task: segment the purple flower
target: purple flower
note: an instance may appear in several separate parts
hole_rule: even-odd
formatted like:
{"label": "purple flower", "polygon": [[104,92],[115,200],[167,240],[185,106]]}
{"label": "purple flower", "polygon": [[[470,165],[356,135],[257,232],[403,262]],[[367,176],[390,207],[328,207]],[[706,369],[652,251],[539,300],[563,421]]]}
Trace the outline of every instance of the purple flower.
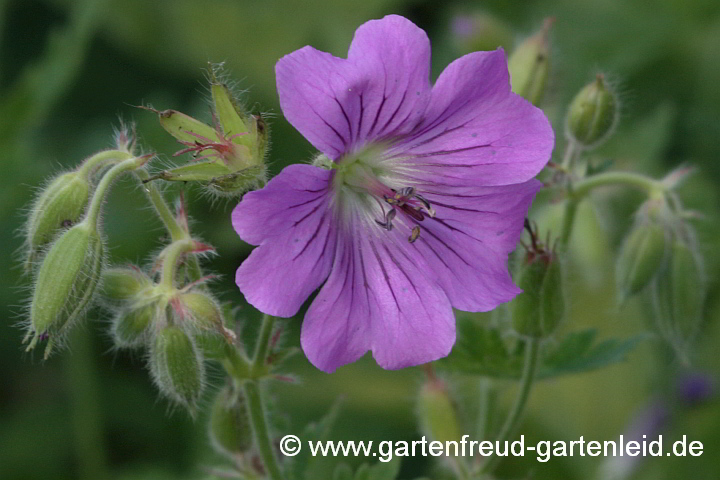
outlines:
{"label": "purple flower", "polygon": [[325,372],[354,361],[370,350],[381,367],[395,369],[428,362],[447,355],[455,342],[455,323],[452,307],[468,311],[488,311],[519,294],[507,270],[507,258],[520,236],[524,218],[540,183],[533,178],[548,161],[554,144],[554,134],[543,112],[511,92],[504,51],[470,53],[449,65],[432,87],[429,81],[430,45],[425,32],[403,17],[389,16],[363,24],[356,32],[346,60],[307,46],[284,57],[276,65],[278,91],[284,116],[323,154],[313,165],[289,165],[262,190],[248,193],[233,212],[233,225],[243,240],[258,246],[238,270],[236,282],[249,303],[267,314],[292,317],[315,289],[323,285],[305,315],[300,343],[310,361]]}

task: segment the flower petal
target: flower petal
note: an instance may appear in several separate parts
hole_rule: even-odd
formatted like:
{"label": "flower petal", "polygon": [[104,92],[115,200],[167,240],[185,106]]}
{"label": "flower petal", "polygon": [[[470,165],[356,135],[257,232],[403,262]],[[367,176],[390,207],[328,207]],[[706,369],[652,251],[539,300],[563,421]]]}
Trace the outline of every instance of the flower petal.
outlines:
{"label": "flower petal", "polygon": [[313,291],[318,288],[330,273],[336,236],[332,209],[329,208],[330,197],[328,189],[331,172],[307,165],[295,165],[286,168],[262,190],[248,193],[233,213],[233,224],[240,235],[247,240],[259,244],[237,270],[236,283],[248,302],[264,313],[285,317],[294,315]]}
{"label": "flower petal", "polygon": [[358,93],[361,122],[358,129],[357,139],[369,141],[407,134],[417,125],[430,100],[431,88],[429,80],[431,51],[429,39],[424,31],[405,18],[397,15],[389,15],[380,20],[374,20],[367,22],[357,29],[349,50],[348,58],[355,67],[356,75],[364,81],[352,87],[361,87]]}
{"label": "flower petal", "polygon": [[276,81],[281,108],[286,119],[319,150],[334,159],[342,155],[350,145],[351,137],[346,118],[347,114],[343,108],[342,98],[338,98],[335,92],[347,90],[346,82],[342,77],[347,61],[307,46],[281,58],[276,65]]}
{"label": "flower petal", "polygon": [[276,80],[281,107],[286,119],[317,148],[334,160],[370,141],[386,139],[409,132],[417,125],[430,99],[429,67],[430,63],[430,43],[425,33],[409,21],[399,16],[388,16],[380,20],[367,22],[357,30],[349,51],[348,60],[338,58],[310,47],[305,47],[281,58],[276,65]]}
{"label": "flower petal", "polygon": [[270,180],[263,189],[246,193],[232,212],[232,224],[241,239],[253,245],[259,245],[266,240],[286,232],[312,212],[326,207],[327,198],[330,194],[332,172],[314,166],[298,164],[288,166],[279,174]]}
{"label": "flower petal", "polygon": [[403,238],[404,245],[395,241],[395,235],[377,237],[377,229],[364,227],[359,221],[355,221],[355,231],[340,242],[331,275],[308,310],[303,325],[301,339],[303,349],[312,363],[324,371],[331,372],[341,365],[355,361],[369,349],[380,366],[387,369],[397,369],[429,362],[448,355],[455,340],[455,322],[449,300],[438,284],[427,276],[420,263],[407,254],[407,240]]}
{"label": "flower petal", "polygon": [[542,185],[539,181],[531,180],[522,184],[492,187],[459,187],[452,189],[437,188],[422,193],[432,205],[436,212],[435,218],[427,218],[420,224],[421,234],[413,246],[428,265],[448,296],[454,308],[469,311],[488,311],[516,296],[521,290],[513,284],[507,266],[508,254],[514,250],[522,232],[525,217],[535,194]]}
{"label": "flower petal", "polygon": [[475,52],[460,58],[449,65],[436,81],[423,123],[417,128],[411,138],[396,147],[401,154],[410,157],[407,161],[415,171],[414,175],[418,180],[451,185],[504,185],[524,182],[535,176],[547,164],[554,145],[554,134],[549,122],[541,110],[511,92],[506,59],[502,48],[492,52]]}
{"label": "flower petal", "polygon": [[376,303],[369,297],[373,294],[364,287],[364,276],[363,263],[360,257],[361,253],[355,244],[355,240],[351,237],[337,242],[337,248],[333,268],[327,281],[311,304],[303,321],[301,335],[301,345],[307,357],[317,368],[330,373],[340,366],[354,362],[369,350],[371,345],[371,308]]}

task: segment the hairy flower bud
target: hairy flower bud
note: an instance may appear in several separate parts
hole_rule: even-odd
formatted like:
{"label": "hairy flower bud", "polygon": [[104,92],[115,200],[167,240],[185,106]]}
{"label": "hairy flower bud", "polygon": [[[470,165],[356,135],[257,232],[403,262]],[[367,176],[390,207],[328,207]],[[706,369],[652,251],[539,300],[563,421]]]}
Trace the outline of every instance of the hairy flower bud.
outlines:
{"label": "hairy flower bud", "polygon": [[661,333],[682,357],[686,355],[686,350],[701,324],[706,288],[706,283],[701,260],[698,254],[683,240],[675,239],[670,249],[666,267],[656,277],[653,283],[653,305],[655,309],[655,318]]}
{"label": "hairy flower bud", "polygon": [[204,387],[204,363],[199,351],[192,340],[183,329],[175,326],[167,326],[156,332],[150,350],[150,369],[154,380],[161,392],[171,399],[185,406],[193,412]]}
{"label": "hairy flower bud", "polygon": [[29,250],[26,268],[28,269],[39,254],[41,249],[51,241],[61,229],[71,226],[79,220],[88,204],[91,186],[87,178],[78,171],[72,171],[60,175],[53,179],[36,200],[33,205],[27,227],[27,242]]}
{"label": "hairy flower bud", "polygon": [[652,219],[644,216],[636,222],[621,248],[617,262],[616,271],[616,279],[621,301],[638,292],[651,282],[662,266],[666,255],[668,233],[663,225]]}
{"label": "hairy flower bud", "polygon": [[29,335],[34,335],[28,349],[33,349],[40,338],[50,337],[45,353],[46,358],[51,351],[53,343],[67,331],[72,322],[83,315],[91,301],[100,279],[103,262],[103,242],[98,232],[85,221],[69,229],[52,245],[38,272],[31,305],[30,316],[31,323]]}
{"label": "hairy flower bud", "polygon": [[145,345],[150,326],[158,315],[158,302],[151,301],[146,303],[134,306],[120,311],[113,320],[112,325],[112,332],[115,345],[121,348],[130,348]]}
{"label": "hairy flower bud", "polygon": [[530,251],[521,270],[517,284],[523,291],[510,303],[512,324],[514,329],[521,335],[537,338],[542,338],[552,334],[565,315],[565,302],[562,285],[562,267],[555,254],[549,251],[534,252]]}
{"label": "hairy flower bud", "polygon": [[142,291],[152,285],[150,278],[139,269],[135,267],[129,268],[113,268],[105,270],[102,277],[102,292],[104,297],[110,301],[119,302],[126,302],[132,299]]}
{"label": "hairy flower bud", "polygon": [[417,411],[420,425],[422,429],[432,440],[439,441],[444,443],[448,441],[458,441],[462,438],[462,433],[458,419],[456,410],[445,383],[440,380],[434,379],[429,382],[422,387],[418,396]]}
{"label": "hairy flower bud", "polygon": [[512,91],[528,100],[536,106],[540,104],[545,92],[550,69],[549,31],[554,19],[548,18],[539,32],[522,42],[511,54],[508,61],[508,67],[510,74]]}
{"label": "hairy flower bud", "polygon": [[203,330],[213,330],[220,331],[223,327],[223,313],[221,307],[209,293],[198,291],[180,293],[173,301],[178,303],[180,307],[184,312],[188,321],[192,322],[193,327]]}
{"label": "hairy flower bud", "polygon": [[249,450],[253,444],[252,432],[244,396],[241,391],[237,391],[227,386],[219,391],[211,406],[209,424],[209,434],[213,447],[219,452],[233,457]]}
{"label": "hairy flower bud", "polygon": [[571,139],[584,148],[596,147],[609,137],[619,117],[618,99],[600,73],[594,81],[587,85],[576,95],[570,105],[567,116],[567,132]]}

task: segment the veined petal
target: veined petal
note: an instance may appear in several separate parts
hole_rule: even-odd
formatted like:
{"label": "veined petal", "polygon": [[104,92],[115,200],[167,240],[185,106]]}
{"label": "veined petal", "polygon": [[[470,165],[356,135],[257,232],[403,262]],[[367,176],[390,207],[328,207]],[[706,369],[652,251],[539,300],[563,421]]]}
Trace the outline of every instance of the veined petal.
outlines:
{"label": "veined petal", "polygon": [[312,292],[320,286],[330,273],[336,237],[333,212],[329,205],[331,198],[327,191],[331,172],[307,165],[295,165],[286,168],[262,190],[248,193],[233,213],[233,223],[240,236],[259,245],[237,270],[236,283],[248,302],[261,311],[275,316],[288,317],[294,315]]}
{"label": "veined petal", "polygon": [[[280,58],[276,65],[276,81],[281,108],[288,121],[319,150],[335,160],[350,148],[352,137],[348,126],[350,122],[343,105],[347,90],[349,86],[342,76],[346,67],[347,61],[308,46]],[[337,98],[336,91],[341,92],[341,98]]]}
{"label": "veined petal", "polygon": [[369,288],[376,294],[378,314],[372,316],[372,353],[378,364],[385,369],[398,369],[433,361],[448,355],[455,341],[455,319],[449,299],[435,279],[435,272],[422,268],[425,264],[409,255],[406,236],[392,235],[382,240],[368,236],[365,240],[364,256]]}
{"label": "veined petal", "polygon": [[358,78],[363,78],[362,84],[358,85],[359,112],[354,112],[360,117],[357,138],[368,141],[406,134],[410,132],[419,122],[430,100],[431,87],[429,82],[431,52],[429,39],[424,31],[402,16],[390,15],[380,20],[372,20],[358,28],[349,49],[348,58],[353,65]]}
{"label": "veined petal", "polygon": [[423,261],[418,262],[406,253],[406,239],[396,235],[378,236],[376,229],[363,225],[361,220],[355,219],[351,234],[338,242],[338,250],[331,275],[310,307],[304,319],[301,340],[303,349],[312,363],[326,372],[332,372],[339,366],[355,361],[370,349],[379,366],[388,369],[397,369],[429,362],[447,355],[455,342],[455,322],[450,303],[442,288],[422,269]]}
{"label": "veined petal", "polygon": [[450,299],[453,307],[467,311],[488,311],[516,296],[521,290],[514,285],[508,272],[507,263],[508,254],[514,250],[522,232],[523,222],[535,194],[542,184],[534,179],[522,184],[491,187],[458,187],[450,189],[437,187],[433,190],[427,190],[422,193],[431,203],[436,212],[435,218],[428,218],[422,222],[420,238],[411,246],[427,264]]}
{"label": "veined petal", "polygon": [[430,45],[426,33],[402,17],[392,15],[382,19],[368,22],[357,30],[346,60],[310,47],[305,47],[280,59],[276,66],[276,80],[281,107],[286,119],[317,148],[331,158],[336,159],[369,142],[388,139],[410,132],[418,124],[430,98],[429,68],[430,64]]}
{"label": "veined petal", "polygon": [[263,189],[246,193],[232,212],[232,224],[241,239],[253,245],[259,245],[264,241],[293,229],[295,225],[312,213],[326,208],[330,193],[330,182],[334,172],[308,165],[296,164],[284,168],[281,173],[271,179]]}
{"label": "veined petal", "polygon": [[301,335],[301,343],[303,350],[311,363],[321,370],[330,373],[340,366],[356,361],[371,348],[371,309],[375,302],[371,298],[372,292],[364,287],[364,272],[360,249],[355,246],[356,239],[347,237],[337,242],[334,264],[330,276],[310,306],[303,321]]}
{"label": "veined petal", "polygon": [[524,182],[535,176],[546,164],[550,157],[554,144],[553,130],[543,112],[510,90],[509,76],[504,52],[500,49],[492,52],[475,52],[456,60],[445,69],[436,82],[424,120],[409,138],[396,147],[399,155],[408,157],[407,162],[417,180],[454,185],[504,185]]}

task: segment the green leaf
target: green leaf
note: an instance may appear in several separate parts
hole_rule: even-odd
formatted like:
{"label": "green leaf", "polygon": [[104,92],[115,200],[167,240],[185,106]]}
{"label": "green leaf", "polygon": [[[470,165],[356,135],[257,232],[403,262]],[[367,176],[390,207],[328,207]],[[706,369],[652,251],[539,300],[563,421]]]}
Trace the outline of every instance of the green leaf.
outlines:
{"label": "green leaf", "polygon": [[[523,348],[515,348],[511,342],[503,339],[497,329],[488,327],[475,320],[469,319],[458,319],[458,339],[452,352],[448,357],[437,362],[437,366],[448,371],[506,379],[519,379],[523,368]],[[544,344],[537,375],[537,379],[547,379],[569,374],[595,370],[624,360],[628,354],[644,336],[640,335],[624,339],[609,339],[597,342],[597,331],[593,329],[570,333],[555,343]]]}

